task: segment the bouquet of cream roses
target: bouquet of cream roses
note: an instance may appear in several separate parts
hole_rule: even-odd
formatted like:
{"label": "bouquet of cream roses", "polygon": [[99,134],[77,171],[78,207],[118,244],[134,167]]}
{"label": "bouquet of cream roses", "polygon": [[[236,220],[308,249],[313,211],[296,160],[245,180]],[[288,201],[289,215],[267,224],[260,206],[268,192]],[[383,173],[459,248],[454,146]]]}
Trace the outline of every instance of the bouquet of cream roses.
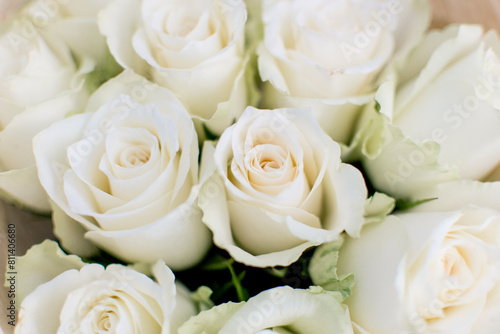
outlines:
{"label": "bouquet of cream roses", "polygon": [[6,260],[4,331],[19,334],[133,333],[158,334],[344,333],[348,334],[459,333],[500,333],[500,40],[498,34],[476,25],[452,25],[440,30],[429,30],[430,6],[427,0],[24,0],[4,9],[0,31],[0,195],[3,200],[52,219],[54,238],[33,246],[23,257],[16,253],[16,224],[4,217]]}

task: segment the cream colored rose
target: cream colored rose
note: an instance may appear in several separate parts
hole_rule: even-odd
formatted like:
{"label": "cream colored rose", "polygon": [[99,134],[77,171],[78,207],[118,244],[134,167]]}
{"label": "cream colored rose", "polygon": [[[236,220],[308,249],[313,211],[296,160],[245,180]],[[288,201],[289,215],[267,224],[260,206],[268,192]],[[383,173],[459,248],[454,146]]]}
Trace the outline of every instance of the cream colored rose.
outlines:
{"label": "cream colored rose", "polygon": [[[178,326],[195,314],[196,310],[187,290],[182,286],[174,282],[174,275],[166,265],[159,260],[152,268],[153,280],[147,276],[132,269],[119,265],[110,265],[106,268],[98,264],[87,264],[70,259],[76,257],[64,255],[54,242],[46,242],[31,249],[26,256],[17,260],[25,275],[34,274],[32,281],[37,279],[38,286],[21,300],[19,317],[15,330],[16,334],[58,333],[65,334],[118,333],[129,334],[137,333],[165,334],[175,332]],[[45,262],[46,266],[38,265],[39,261]],[[19,290],[25,290],[27,287],[20,285]],[[34,264],[37,270],[32,270]]]}
{"label": "cream colored rose", "polygon": [[370,101],[374,93],[376,77],[393,56],[397,62],[403,59],[411,48],[419,41],[429,22],[429,6],[427,1],[415,0],[376,0],[340,1],[318,0],[310,1],[292,0],[263,0],[262,20],[264,25],[264,39],[258,50],[258,65],[261,78],[271,84],[266,87],[264,106],[269,108],[288,107],[312,107],[313,113],[324,130],[335,140],[347,143],[350,139],[359,111],[359,106]]}
{"label": "cream colored rose", "polygon": [[431,31],[410,56],[402,69],[381,86],[377,95],[381,111],[368,110],[366,125],[363,134],[364,165],[368,176],[376,188],[397,197],[424,198],[418,194],[441,182],[457,179],[480,180],[500,180],[498,173],[500,161],[500,40],[494,31],[484,33],[482,27],[471,25],[449,26],[443,31]]}
{"label": "cream colored rose", "polygon": [[93,251],[91,242],[127,262],[152,262],[162,258],[174,270],[191,267],[202,258],[210,245],[210,233],[201,221],[201,212],[196,205],[198,174],[198,140],[193,124],[183,105],[166,89],[150,83],[143,78],[130,71],[125,72],[106,83],[90,98],[87,112],[67,118],[42,131],[34,140],[34,150],[41,183],[55,204],[54,220],[55,230],[65,248],[76,254],[87,254]]}
{"label": "cream colored rose", "polygon": [[199,197],[199,204],[204,213],[203,220],[213,232],[215,245],[227,250],[235,260],[253,266],[263,267],[280,265],[285,266],[295,261],[305,249],[335,239],[344,231],[353,236],[357,235],[363,223],[363,208],[367,193],[362,174],[351,165],[340,163],[340,146],[324,134],[317,123],[307,110],[292,109],[260,110],[248,107],[238,122],[223,133],[215,149],[209,143],[204,150],[202,160],[202,178],[203,184]]}
{"label": "cream colored rose", "polygon": [[492,209],[470,206],[458,211],[405,213],[387,217],[383,223],[365,226],[359,239],[348,239],[340,252],[338,266],[339,273],[353,273],[356,278],[352,296],[346,300],[353,320],[371,333],[495,333],[500,331],[500,232],[500,212]]}
{"label": "cream colored rose", "polygon": [[99,23],[102,33],[106,36],[110,50],[120,65],[126,68],[130,68],[174,92],[185,105],[193,118],[208,121],[207,125],[214,132],[220,133],[239,116],[247,104],[244,70],[245,64],[244,49],[244,27],[246,19],[245,3],[241,0],[176,0],[172,1],[150,0],[116,0],[101,14]]}
{"label": "cream colored rose", "polygon": [[[110,67],[112,63],[108,61],[104,65],[103,63],[105,56],[108,51],[105,39],[100,33],[97,24],[97,13],[112,1],[110,0],[90,0],[86,1],[72,0],[31,0],[26,2],[25,6],[20,11],[19,15],[22,22],[32,24],[44,34],[58,37],[65,41],[77,57],[90,57],[100,65]],[[25,33],[24,38],[29,38],[29,32]],[[110,69],[102,68],[104,71]]]}
{"label": "cream colored rose", "polygon": [[92,70],[93,64],[85,60],[78,68],[73,59],[70,50],[66,44],[56,36],[41,34],[34,25],[16,19],[0,37],[0,109],[0,187],[2,196],[38,211],[50,211],[46,194],[40,186],[37,176],[32,146],[32,140],[36,133],[55,122],[62,119],[68,114],[82,110],[88,94],[83,86],[83,74]]}
{"label": "cream colored rose", "polygon": [[321,334],[325,333],[354,334],[369,334],[351,321],[348,309],[337,300],[337,295],[325,291],[318,287],[312,287],[308,290],[298,289],[293,289],[289,287],[279,287],[266,290],[251,298],[247,302],[237,303],[227,303],[216,306],[193,317],[179,328],[179,334],[218,334],[289,333],[301,334],[310,333]]}

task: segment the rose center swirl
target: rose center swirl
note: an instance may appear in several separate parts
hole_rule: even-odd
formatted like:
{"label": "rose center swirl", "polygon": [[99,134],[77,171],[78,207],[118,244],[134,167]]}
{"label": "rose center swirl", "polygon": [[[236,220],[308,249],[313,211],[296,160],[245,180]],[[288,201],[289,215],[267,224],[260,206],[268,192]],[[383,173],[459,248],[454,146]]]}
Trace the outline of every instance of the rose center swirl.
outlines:
{"label": "rose center swirl", "polygon": [[137,146],[132,146],[124,148],[119,157],[119,165],[126,168],[140,167],[148,162],[151,156],[151,148],[146,145],[139,145]]}
{"label": "rose center swirl", "polygon": [[93,330],[97,333],[104,333],[113,332],[116,326],[118,320],[118,316],[116,312],[113,308],[109,308],[104,310],[96,315],[96,320],[93,324]]}
{"label": "rose center swirl", "polygon": [[251,149],[245,156],[245,166],[249,181],[254,185],[260,186],[277,185],[282,185],[291,182],[296,178],[297,170],[295,162],[288,151],[279,146],[271,144],[262,144]]}

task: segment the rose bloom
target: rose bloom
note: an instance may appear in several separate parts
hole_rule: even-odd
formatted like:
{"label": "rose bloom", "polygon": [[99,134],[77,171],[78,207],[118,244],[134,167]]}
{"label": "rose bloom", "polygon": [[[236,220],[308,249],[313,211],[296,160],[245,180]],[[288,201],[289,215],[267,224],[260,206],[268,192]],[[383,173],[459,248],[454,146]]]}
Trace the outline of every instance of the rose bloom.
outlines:
{"label": "rose bloom", "polygon": [[219,134],[239,116],[247,104],[245,79],[244,30],[247,12],[243,0],[176,0],[172,1],[150,0],[116,0],[101,13],[99,23],[102,32],[106,37],[111,52],[121,66],[132,69],[136,72],[171,90],[184,104],[193,118],[205,121],[210,130]]}
{"label": "rose bloom", "polygon": [[[20,258],[19,263],[25,275],[30,274],[30,283],[37,281],[38,285],[21,300],[19,316],[15,329],[15,334],[78,333],[82,334],[99,333],[121,333],[125,334],[142,333],[174,333],[179,325],[197,312],[186,288],[175,282],[173,272],[159,260],[152,268],[152,276],[154,280],[143,274],[121,265],[110,265],[106,268],[98,264],[85,264],[75,257],[55,253],[62,253],[55,242],[46,242],[31,249],[26,256]],[[20,292],[25,295],[26,286],[19,285]],[[42,262],[46,266],[40,266],[36,261]]]}
{"label": "rose bloom", "polygon": [[376,86],[375,79],[390,59],[397,62],[403,59],[411,48],[418,42],[428,25],[430,15],[428,2],[419,0],[368,0],[346,1],[315,0],[311,1],[293,0],[263,0],[262,17],[264,28],[263,41],[258,50],[258,65],[261,79],[270,83],[266,87],[264,104],[265,108],[292,107],[312,107],[313,113],[325,131],[335,140],[345,143],[349,142],[361,106],[371,100]]}
{"label": "rose bloom", "polygon": [[109,61],[103,64],[106,55],[108,51],[105,38],[100,33],[97,24],[97,15],[106,5],[110,3],[110,0],[90,0],[86,1],[72,0],[29,0],[20,11],[21,20],[25,21],[28,20],[44,34],[56,36],[62,39],[70,48],[77,57],[89,57],[95,60],[98,64],[99,68],[105,71],[110,70],[102,67],[111,67]]}
{"label": "rose bloom", "polygon": [[457,179],[492,181],[500,180],[500,78],[498,69],[500,65],[500,41],[496,32],[490,31],[485,34],[479,25],[451,26],[444,30],[430,32],[422,43],[410,56],[400,71],[380,88],[377,96],[380,106],[380,114],[370,109],[366,116],[371,120],[363,132],[364,165],[368,176],[376,188],[397,197],[420,197],[419,193],[441,182]]}
{"label": "rose bloom", "polygon": [[285,266],[297,260],[305,249],[337,238],[344,231],[353,236],[357,236],[363,222],[363,207],[368,193],[361,173],[354,167],[340,161],[340,146],[324,133],[308,110],[292,109],[262,110],[248,107],[238,122],[224,131],[215,148],[209,143],[205,146],[202,158],[202,186],[198,202],[203,211],[203,220],[214,234],[214,244],[228,251],[235,260],[253,266],[261,267],[281,265]]}
{"label": "rose bloom", "polygon": [[56,36],[41,33],[28,21],[14,20],[0,37],[0,100],[1,111],[0,116],[0,189],[3,197],[37,211],[50,211],[47,197],[38,180],[33,153],[32,140],[36,133],[55,122],[62,119],[69,113],[77,111],[85,104],[88,94],[83,85],[84,75],[93,69],[93,64],[85,59],[79,66],[75,63],[68,45]]}
{"label": "rose bloom", "polygon": [[363,230],[359,239],[348,239],[340,252],[338,266],[339,273],[352,273],[356,277],[352,296],[345,301],[351,312],[352,319],[371,333],[499,333],[500,326],[500,212],[486,207],[468,206],[460,210],[441,212],[438,207],[446,209],[451,202],[447,199],[430,204],[434,208],[433,212],[424,212],[430,208],[425,205],[416,212],[388,216],[383,223],[367,225]]}
{"label": "rose bloom", "polygon": [[242,303],[227,303],[216,306],[193,317],[179,328],[179,334],[213,334],[290,333],[303,334],[307,333],[324,334],[330,333],[347,334],[369,334],[351,321],[348,309],[337,300],[335,294],[327,292],[317,287],[313,287],[307,290],[299,289],[293,289],[289,287],[279,287],[264,291]]}
{"label": "rose bloom", "polygon": [[75,254],[88,255],[95,251],[94,244],[126,262],[152,262],[162,258],[172,269],[178,270],[195,265],[204,255],[210,245],[210,233],[201,221],[201,212],[195,203],[198,183],[198,140],[193,124],[183,105],[166,89],[150,83],[145,79],[130,71],[126,71],[119,76],[107,82],[90,98],[86,112],[65,119],[39,133],[34,140],[34,150],[41,183],[54,203],[54,219],[55,231],[65,248]]}

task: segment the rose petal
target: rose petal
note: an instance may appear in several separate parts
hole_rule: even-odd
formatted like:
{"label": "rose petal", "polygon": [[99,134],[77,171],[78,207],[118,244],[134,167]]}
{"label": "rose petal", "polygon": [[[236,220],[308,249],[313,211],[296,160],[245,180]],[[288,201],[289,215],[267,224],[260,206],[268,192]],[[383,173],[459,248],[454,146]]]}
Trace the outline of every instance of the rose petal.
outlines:
{"label": "rose petal", "polygon": [[[398,292],[394,285],[394,277],[396,277],[398,265],[402,259],[407,248],[408,237],[405,228],[396,217],[389,216],[383,223],[367,225],[363,230],[362,238],[356,239],[347,239],[340,251],[337,267],[339,274],[354,273],[356,290],[345,302],[348,306],[353,320],[369,332],[398,332],[404,329],[404,316],[399,306],[399,299]],[[372,293],[374,285],[378,287],[376,291],[384,291],[382,299]],[[392,236],[390,245],[381,243],[388,235]],[[352,261],[353,257],[359,259],[359,254],[364,254],[363,261]],[[376,254],[372,249],[377,249]]]}
{"label": "rose petal", "polygon": [[38,176],[38,172],[35,165],[28,166],[30,167],[17,170],[13,170],[0,173],[0,187],[2,190],[0,196],[8,201],[12,201],[22,206],[26,206],[34,211],[42,213],[50,212],[51,211],[47,194],[41,185]]}
{"label": "rose petal", "polygon": [[104,9],[99,13],[98,20],[98,24],[101,34],[106,37],[108,46],[111,53],[117,62],[124,68],[131,68],[139,74],[144,74],[147,63],[143,60],[134,52],[132,44],[132,37],[136,28],[139,23],[139,18],[136,14],[140,11],[141,2],[137,0],[127,0],[127,2],[119,1],[112,2]]}
{"label": "rose petal", "polygon": [[290,249],[303,243],[304,241],[290,233],[289,228],[286,223],[286,217],[271,213],[264,209],[243,203],[229,201],[228,206],[231,219],[231,231],[235,240],[235,244],[254,255],[258,255],[275,252],[286,249]]}
{"label": "rose petal", "polygon": [[70,217],[60,208],[54,203],[50,203],[53,211],[52,218],[54,226],[54,235],[58,237],[60,245],[69,252],[84,257],[90,257],[96,255],[98,252],[98,248],[84,237],[84,235],[87,231],[86,227],[95,229],[91,223],[83,219],[84,224],[81,223],[82,219],[78,221]]}
{"label": "rose petal", "polygon": [[421,199],[434,199],[413,208],[412,211],[419,212],[432,211],[430,212],[443,211],[447,211],[458,210],[469,205],[475,205],[500,211],[500,206],[497,200],[500,195],[500,182],[483,182],[463,180],[459,181],[447,182],[439,184],[420,193],[418,197]]}
{"label": "rose petal", "polygon": [[[219,333],[234,333],[243,328],[247,331],[254,332],[268,328],[280,327],[293,328],[293,332],[304,333],[311,331],[315,333],[329,333],[333,330],[339,333],[350,333],[346,327],[352,326],[349,321],[345,322],[345,311],[337,300],[331,296],[324,293],[311,293],[307,290],[293,289],[289,287],[280,287],[268,290],[262,292],[245,303],[228,321],[224,326]],[[255,322],[251,315],[262,314],[263,308],[267,314],[258,318]]]}
{"label": "rose petal", "polygon": [[[23,256],[17,258],[16,263],[17,271],[23,274],[20,277],[21,283],[17,285],[16,295],[19,306],[26,296],[36,289],[40,285],[46,283],[65,271],[72,269],[79,269],[85,265],[78,256],[72,255],[67,255],[60,249],[58,244],[51,240],[45,240],[40,244],[32,246]],[[24,280],[27,276],[30,279]]]}
{"label": "rose petal", "polygon": [[[234,85],[244,63],[241,59],[235,57],[236,50],[230,49],[226,51],[219,53],[218,56],[205,61],[192,69],[156,68],[152,70],[154,79],[163,86],[171,90],[186,106],[190,114],[206,119],[210,119],[217,108],[218,103],[228,101],[233,90]],[[198,99],[192,99],[194,92],[197,92]]]}
{"label": "rose petal", "polygon": [[[165,216],[149,224],[135,229],[116,231],[92,231],[85,233],[87,238],[112,254],[119,254],[120,258],[128,262],[151,262],[161,258],[174,270],[180,270],[192,267],[202,259],[210,245],[209,232],[201,223],[201,212],[191,204],[185,202]],[[166,244],[165,240],[170,240]]]}
{"label": "rose petal", "polygon": [[[28,296],[24,299],[19,312],[19,320],[16,326],[16,332],[21,333],[33,333],[35,334],[48,332],[57,333],[59,326],[59,316],[67,294],[79,285],[84,284],[87,280],[81,276],[77,270],[73,269],[65,272],[52,280],[40,286]],[[46,300],[51,300],[51,307],[44,307]],[[103,268],[99,265],[91,265],[97,267]]]}
{"label": "rose petal", "polygon": [[[439,159],[440,163],[448,163],[458,166],[461,177],[473,179],[481,179],[498,164],[499,160],[493,152],[500,151],[500,138],[497,133],[500,126],[497,115],[497,110],[482,98],[485,88],[479,93],[477,89],[482,72],[482,64],[485,50],[477,44],[481,41],[482,30],[478,27],[469,27],[463,26],[456,32],[458,36],[453,36],[434,52],[423,72],[416,80],[414,84],[410,82],[409,87],[403,87],[401,92],[396,101],[396,110],[399,111],[392,122],[401,128],[407,136],[419,143],[427,139],[434,138],[437,131],[446,134],[439,137],[440,150]],[[438,90],[443,91],[439,99],[431,98],[433,104],[429,105],[429,93]],[[480,123],[482,136],[476,138],[474,134]],[[465,154],[475,158],[464,161],[461,154]],[[455,149],[457,145],[462,148],[459,156]],[[442,111],[441,116],[436,118],[436,111]],[[409,90],[411,94],[404,94]],[[453,91],[453,95],[446,93]],[[414,116],[418,114],[418,119]],[[425,124],[421,123],[425,119]]]}

